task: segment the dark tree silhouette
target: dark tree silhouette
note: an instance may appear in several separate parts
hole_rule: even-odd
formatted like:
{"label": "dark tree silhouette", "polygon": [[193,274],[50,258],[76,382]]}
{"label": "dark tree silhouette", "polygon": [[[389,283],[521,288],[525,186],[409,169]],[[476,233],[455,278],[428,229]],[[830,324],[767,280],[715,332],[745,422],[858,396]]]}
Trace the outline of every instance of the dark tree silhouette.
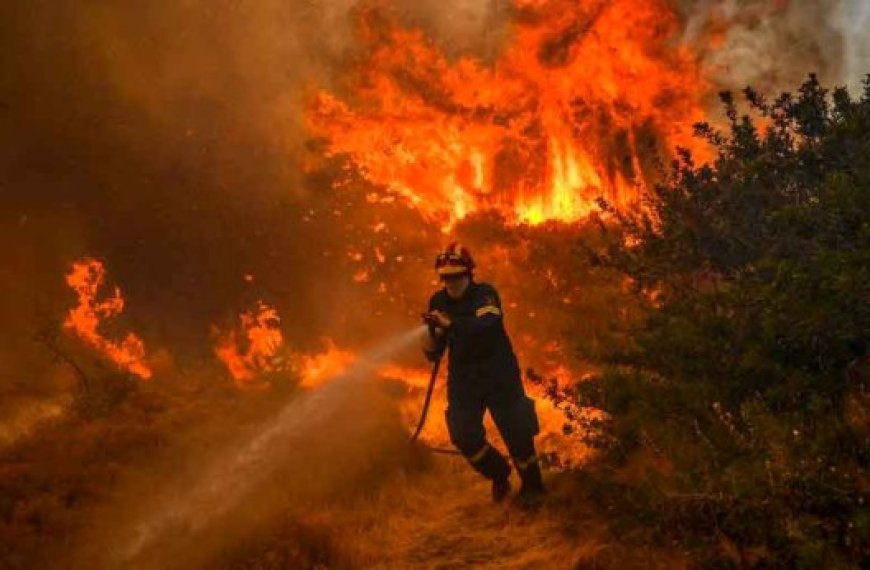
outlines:
{"label": "dark tree silhouette", "polygon": [[594,472],[603,496],[639,522],[656,522],[658,533],[696,553],[705,567],[852,568],[870,564],[870,475],[870,413],[863,347],[870,332],[870,77],[861,98],[854,101],[845,90],[826,91],[813,75],[795,93],[768,100],[749,88],[744,93],[749,113],[742,116],[731,93],[721,95],[728,123],[725,132],[701,123],[696,132],[715,146],[713,162],[698,166],[687,152],[680,153],[665,181],[649,193],[643,214],[621,214],[602,204],[619,222],[603,261],[631,278],[647,310],[641,326],[607,355],[607,369],[598,379],[579,388],[612,416],[603,434],[609,444],[601,465],[636,466],[641,456],[649,467],[630,481],[604,469]]}

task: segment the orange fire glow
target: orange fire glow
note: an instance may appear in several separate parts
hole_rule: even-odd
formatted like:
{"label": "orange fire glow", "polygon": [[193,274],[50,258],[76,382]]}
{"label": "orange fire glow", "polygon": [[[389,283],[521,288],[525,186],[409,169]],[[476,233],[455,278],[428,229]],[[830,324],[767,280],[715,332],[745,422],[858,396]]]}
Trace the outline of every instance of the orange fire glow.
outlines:
{"label": "orange fire glow", "polygon": [[280,360],[277,355],[283,344],[283,336],[279,326],[280,320],[276,309],[266,304],[262,301],[258,301],[256,310],[241,313],[239,317],[240,325],[237,330],[231,330],[224,334],[217,334],[217,340],[214,351],[217,357],[227,368],[239,388],[255,387],[254,381],[262,374],[275,371],[279,368]]}
{"label": "orange fire glow", "polygon": [[341,349],[330,338],[324,340],[326,346],[324,351],[315,354],[298,356],[294,359],[296,368],[300,376],[300,386],[307,388],[315,388],[327,381],[340,375],[350,367],[356,359],[356,354],[351,351]]}
{"label": "orange fire glow", "polygon": [[[423,215],[445,227],[475,211],[496,208],[513,222],[539,223],[548,220],[575,221],[595,210],[598,196],[624,208],[634,203],[640,189],[656,176],[657,160],[677,146],[702,152],[701,143],[691,137],[692,125],[705,117],[700,103],[707,88],[694,54],[676,41],[680,23],[671,5],[663,0],[514,0],[516,14],[510,42],[493,65],[468,57],[450,60],[418,30],[404,29],[381,11],[371,10],[363,15],[358,30],[365,54],[348,75],[346,97],[322,91],[315,96],[306,116],[311,133],[327,142],[328,155],[346,155],[365,178],[420,210]],[[377,203],[383,198],[375,192],[369,200]]]}
{"label": "orange fire glow", "polygon": [[[589,458],[589,451],[575,434],[566,433],[563,428],[567,420],[566,412],[574,414],[585,413],[574,406],[572,410],[566,410],[567,403],[557,404],[546,398],[543,387],[527,383],[530,395],[536,400],[541,430],[538,440],[540,453],[545,454],[555,454],[564,465],[579,465]],[[325,339],[325,350],[315,354],[298,356],[294,359],[303,387],[316,388],[346,372],[359,359],[356,352],[339,347],[330,339]],[[385,380],[399,381],[407,388],[406,394],[401,403],[401,412],[405,423],[410,429],[415,426],[421,413],[424,396],[430,377],[430,370],[426,368],[400,366],[386,362],[373,371],[376,376]],[[422,441],[436,447],[451,447],[444,413],[446,409],[446,381],[443,370],[437,382],[424,431],[421,436]],[[564,369],[556,369],[551,376],[559,378],[560,384],[568,379],[560,377],[568,372]],[[497,431],[489,420],[488,431],[495,439]]]}
{"label": "orange fire glow", "polygon": [[98,298],[106,276],[104,265],[96,259],[86,258],[74,263],[70,272],[66,276],[66,282],[76,292],[78,299],[78,305],[70,310],[64,323],[64,328],[72,331],[80,338],[122,369],[143,379],[151,378],[152,372],[145,359],[145,347],[140,338],[131,332],[120,342],[109,340],[98,331],[101,322],[122,313],[124,308],[124,301],[119,288],[115,287],[111,295],[102,299]]}

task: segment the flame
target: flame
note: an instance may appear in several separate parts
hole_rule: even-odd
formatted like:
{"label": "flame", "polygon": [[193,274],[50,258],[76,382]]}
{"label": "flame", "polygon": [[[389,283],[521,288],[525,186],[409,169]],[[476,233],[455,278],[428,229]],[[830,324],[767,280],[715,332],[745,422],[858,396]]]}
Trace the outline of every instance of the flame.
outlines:
{"label": "flame", "polygon": [[[584,412],[563,402],[558,403],[547,397],[545,388],[540,385],[525,383],[529,393],[536,401],[541,431],[537,440],[540,454],[557,456],[562,465],[579,465],[589,458],[589,451],[576,434],[566,433],[564,429],[569,416],[574,417]],[[348,371],[359,360],[357,352],[339,347],[332,339],[326,338],[324,351],[308,355],[302,354],[295,357],[294,362],[300,376],[300,385],[307,388],[316,388]],[[427,368],[401,366],[393,363],[385,363],[377,366],[371,373],[384,380],[398,381],[405,385],[406,391],[400,405],[400,410],[405,423],[410,429],[415,426],[420,416],[425,392],[429,382],[431,370]],[[429,445],[440,447],[452,447],[444,415],[447,406],[446,385],[442,367],[442,374],[436,384],[422,440]],[[560,386],[571,386],[571,374],[565,367],[556,367],[547,377],[557,378]],[[497,428],[487,419],[487,431],[494,441],[498,441]]]}
{"label": "flame", "polygon": [[351,351],[340,349],[331,338],[325,338],[324,342],[326,346],[323,352],[311,355],[300,355],[296,357],[295,364],[300,376],[300,386],[307,388],[314,388],[333,378],[339,376],[351,366],[357,360],[357,355]]}
{"label": "flame", "polygon": [[[365,178],[415,207],[428,219],[448,227],[471,213],[492,208],[500,210],[509,221],[537,224],[547,220],[575,221],[594,211],[599,196],[622,208],[634,204],[639,190],[655,176],[658,158],[678,145],[704,155],[701,143],[692,137],[692,124],[704,118],[701,101],[708,89],[696,57],[676,40],[681,24],[673,8],[665,0],[615,0],[607,3],[588,0],[515,0],[517,16],[512,41],[491,66],[467,56],[451,62],[418,30],[402,28],[380,10],[364,12],[358,29],[365,54],[346,79],[351,94],[343,98],[323,90],[316,94],[307,111],[307,123],[312,134],[327,141],[327,155],[345,155]],[[374,192],[369,200],[375,204],[383,199]]]}
{"label": "flame", "polygon": [[76,292],[78,299],[78,305],[69,311],[63,327],[72,331],[87,344],[94,348],[122,369],[143,379],[151,378],[152,371],[145,361],[145,347],[140,338],[131,332],[120,342],[109,340],[98,331],[101,321],[119,315],[124,310],[124,301],[119,288],[115,287],[111,295],[101,300],[98,296],[106,275],[104,265],[96,259],[87,258],[74,262],[70,272],[66,276],[66,282]]}
{"label": "flame", "polygon": [[[426,368],[406,367],[389,364],[382,367],[377,371],[380,377],[390,380],[397,380],[405,384],[406,394],[401,403],[400,410],[404,422],[410,429],[414,428],[419,420],[422,409],[425,394],[430,378],[431,370]],[[421,441],[431,446],[442,448],[448,448],[452,447],[445,418],[447,404],[446,395],[446,383],[442,374],[435,386],[425,426],[420,436]]]}
{"label": "flame", "polygon": [[217,333],[217,340],[214,351],[217,357],[227,368],[239,388],[254,387],[253,381],[264,373],[277,371],[280,367],[279,351],[283,345],[283,336],[279,327],[280,319],[276,309],[261,301],[257,301],[257,309],[239,314],[239,328],[231,330],[224,334]]}

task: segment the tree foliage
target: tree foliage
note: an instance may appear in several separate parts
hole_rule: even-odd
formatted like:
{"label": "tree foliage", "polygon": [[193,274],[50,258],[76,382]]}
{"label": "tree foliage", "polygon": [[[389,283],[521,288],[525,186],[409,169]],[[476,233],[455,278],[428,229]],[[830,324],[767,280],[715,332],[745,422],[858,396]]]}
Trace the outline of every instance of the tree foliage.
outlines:
{"label": "tree foliage", "polygon": [[[598,483],[616,492],[602,494],[643,520],[656,522],[660,534],[694,551],[708,567],[849,568],[870,563],[870,511],[868,505],[870,446],[870,371],[865,345],[870,329],[870,77],[861,99],[854,100],[843,88],[829,93],[812,75],[795,93],[768,100],[751,89],[743,91],[749,112],[743,116],[730,92],[721,95],[727,121],[724,131],[701,123],[696,132],[714,145],[715,157],[709,164],[697,165],[688,153],[681,153],[664,181],[649,192],[642,214],[620,214],[603,205],[619,222],[604,261],[630,278],[647,309],[642,323],[630,336],[630,342],[610,351],[605,372],[595,382],[581,386],[587,402],[597,404],[611,415],[599,442],[608,449],[601,464],[620,465],[618,472],[599,470]],[[643,477],[618,476],[645,456]]]}

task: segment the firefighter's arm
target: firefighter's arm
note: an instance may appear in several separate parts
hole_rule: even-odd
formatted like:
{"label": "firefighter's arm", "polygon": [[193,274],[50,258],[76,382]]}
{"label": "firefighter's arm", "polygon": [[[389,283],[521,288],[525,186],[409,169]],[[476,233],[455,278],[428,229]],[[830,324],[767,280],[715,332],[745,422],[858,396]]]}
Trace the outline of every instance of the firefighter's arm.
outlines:
{"label": "firefighter's arm", "polygon": [[424,321],[428,326],[428,332],[423,339],[422,346],[424,353],[429,361],[434,362],[440,358],[446,348],[446,342],[447,330],[452,326],[450,320],[445,313],[433,308],[433,303],[430,299],[429,310],[423,316]]}

